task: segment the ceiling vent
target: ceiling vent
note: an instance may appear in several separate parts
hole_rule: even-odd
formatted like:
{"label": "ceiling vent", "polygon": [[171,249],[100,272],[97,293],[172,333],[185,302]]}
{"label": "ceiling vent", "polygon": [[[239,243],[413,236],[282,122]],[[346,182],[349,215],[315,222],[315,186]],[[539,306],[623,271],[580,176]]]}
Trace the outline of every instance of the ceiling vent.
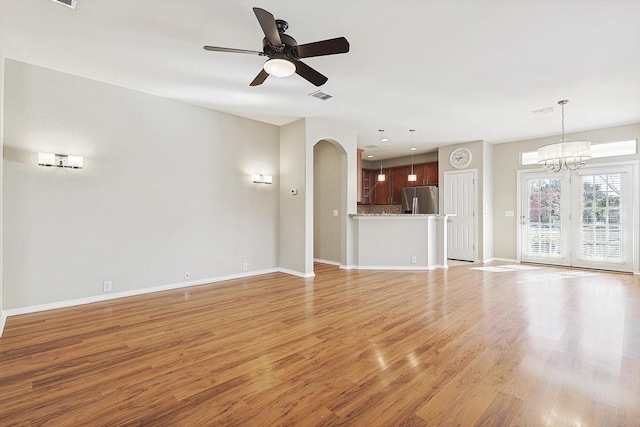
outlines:
{"label": "ceiling vent", "polygon": [[76,0],[51,0],[57,3],[65,5],[73,9],[77,8],[76,7]]}
{"label": "ceiling vent", "polygon": [[319,90],[309,94],[309,95],[318,99],[323,100],[327,100],[333,97],[333,95],[331,95],[325,92]]}
{"label": "ceiling vent", "polygon": [[378,148],[381,146],[379,145],[372,144],[370,145],[365,146],[365,148],[374,149],[374,148]]}
{"label": "ceiling vent", "polygon": [[543,108],[531,111],[531,112],[534,116],[535,117],[540,117],[549,115],[553,113],[554,109],[554,107],[545,107],[547,108]]}

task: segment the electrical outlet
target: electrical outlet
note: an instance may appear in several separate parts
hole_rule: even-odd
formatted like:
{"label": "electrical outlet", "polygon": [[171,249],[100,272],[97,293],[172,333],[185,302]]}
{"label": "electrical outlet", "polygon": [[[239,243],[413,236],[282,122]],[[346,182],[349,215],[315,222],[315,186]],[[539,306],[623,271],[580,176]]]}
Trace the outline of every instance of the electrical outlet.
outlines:
{"label": "electrical outlet", "polygon": [[112,291],[112,281],[104,281],[103,284],[103,292],[108,292]]}
{"label": "electrical outlet", "polygon": [[411,259],[411,263],[414,264],[418,263],[417,262],[417,257],[415,256],[414,255]]}
{"label": "electrical outlet", "polygon": [[184,279],[186,280],[190,279],[191,276],[190,271],[185,271],[184,274]]}
{"label": "electrical outlet", "polygon": [[242,269],[243,271],[247,271],[248,269],[248,262],[247,264],[246,262],[242,264]]}

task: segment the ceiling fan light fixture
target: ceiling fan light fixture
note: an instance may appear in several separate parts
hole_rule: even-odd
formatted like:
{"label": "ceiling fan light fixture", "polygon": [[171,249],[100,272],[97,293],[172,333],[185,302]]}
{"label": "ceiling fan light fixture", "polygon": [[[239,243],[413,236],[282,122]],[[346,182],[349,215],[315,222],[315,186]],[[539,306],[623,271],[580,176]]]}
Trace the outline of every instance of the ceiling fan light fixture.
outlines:
{"label": "ceiling fan light fixture", "polygon": [[278,58],[272,58],[265,62],[263,67],[266,72],[270,75],[276,77],[287,77],[292,75],[296,72],[296,68],[295,64],[286,59]]}

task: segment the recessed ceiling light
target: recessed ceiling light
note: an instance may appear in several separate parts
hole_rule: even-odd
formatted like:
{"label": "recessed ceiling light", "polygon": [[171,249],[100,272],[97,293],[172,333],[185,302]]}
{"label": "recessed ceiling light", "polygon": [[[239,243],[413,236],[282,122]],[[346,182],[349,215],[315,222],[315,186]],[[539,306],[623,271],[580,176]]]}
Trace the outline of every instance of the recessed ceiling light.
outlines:
{"label": "recessed ceiling light", "polygon": [[371,155],[367,155],[367,158],[372,158],[375,156]]}
{"label": "recessed ceiling light", "polygon": [[416,147],[412,147],[411,146],[410,151],[415,151],[418,149]]}

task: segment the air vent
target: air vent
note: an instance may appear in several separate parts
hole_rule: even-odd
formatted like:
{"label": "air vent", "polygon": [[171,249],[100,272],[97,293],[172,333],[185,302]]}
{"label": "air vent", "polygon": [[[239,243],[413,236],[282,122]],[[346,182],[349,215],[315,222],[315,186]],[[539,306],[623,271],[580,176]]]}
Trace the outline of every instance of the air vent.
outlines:
{"label": "air vent", "polygon": [[381,146],[379,145],[371,144],[373,145],[368,145],[364,147],[367,148],[372,149],[376,148],[378,148]]}
{"label": "air vent", "polygon": [[554,107],[545,107],[547,108],[543,108],[531,111],[531,112],[534,116],[535,117],[540,117],[549,115],[553,113],[554,109]]}
{"label": "air vent", "polygon": [[67,6],[73,9],[77,8],[76,7],[76,0],[51,0],[53,1]]}
{"label": "air vent", "polygon": [[319,90],[309,94],[309,95],[318,99],[323,100],[327,100],[333,97],[333,95],[331,95],[325,92]]}

